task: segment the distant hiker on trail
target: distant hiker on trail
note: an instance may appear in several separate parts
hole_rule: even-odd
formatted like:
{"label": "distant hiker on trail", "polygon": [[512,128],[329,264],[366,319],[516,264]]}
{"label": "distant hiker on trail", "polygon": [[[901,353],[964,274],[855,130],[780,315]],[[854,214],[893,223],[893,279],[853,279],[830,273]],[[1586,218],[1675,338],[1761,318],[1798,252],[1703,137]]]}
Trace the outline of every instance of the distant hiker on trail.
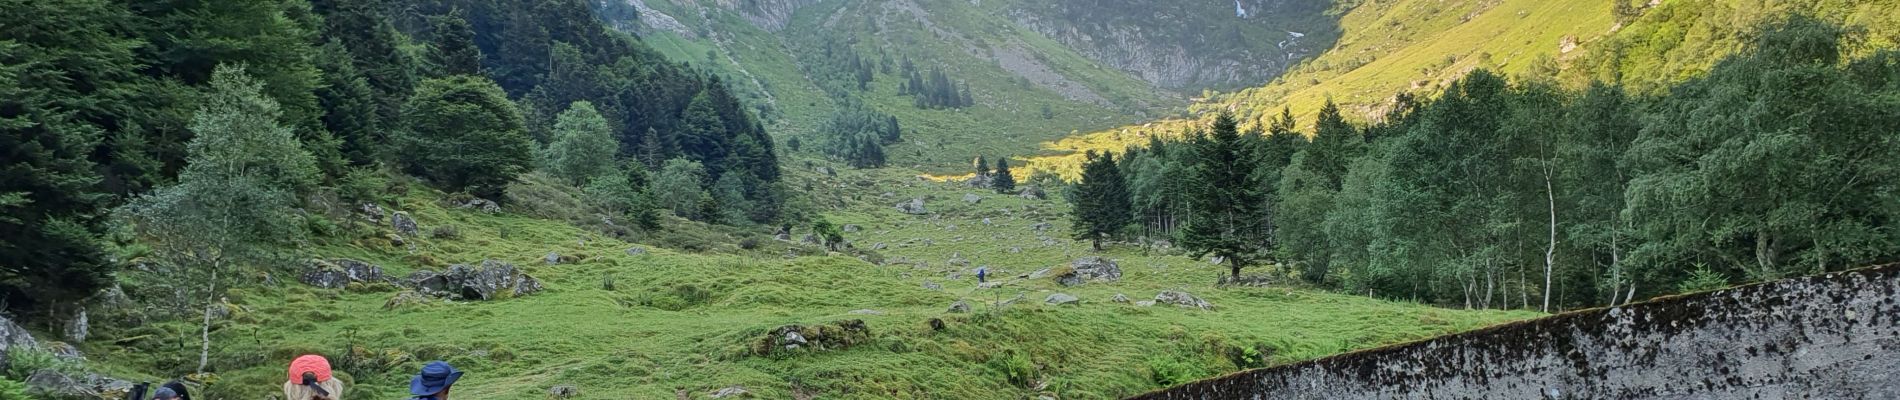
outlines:
{"label": "distant hiker on trail", "polygon": [[443,361],[432,361],[425,365],[417,375],[411,381],[411,394],[417,396],[412,399],[447,400],[451,386],[462,376],[463,372],[456,369]]}
{"label": "distant hiker on trail", "polygon": [[286,400],[335,400],[342,398],[343,386],[340,380],[334,379],[330,365],[324,357],[317,355],[304,355],[293,360],[288,369],[288,379],[283,386]]}
{"label": "distant hiker on trail", "polygon": [[979,281],[979,284],[986,283],[987,267],[979,267],[976,272],[976,275]]}

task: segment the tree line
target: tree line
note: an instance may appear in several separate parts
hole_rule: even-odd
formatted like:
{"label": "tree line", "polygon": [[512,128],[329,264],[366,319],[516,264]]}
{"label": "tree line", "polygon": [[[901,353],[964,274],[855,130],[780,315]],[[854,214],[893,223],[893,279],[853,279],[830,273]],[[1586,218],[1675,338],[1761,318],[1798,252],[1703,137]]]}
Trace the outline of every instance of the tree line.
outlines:
{"label": "tree line", "polygon": [[772,139],[718,78],[663,58],[636,38],[604,27],[588,0],[431,0],[408,2],[373,0],[270,0],[230,2],[163,0],[0,0],[0,256],[0,290],[10,311],[46,312],[110,286],[117,263],[104,249],[129,235],[157,242],[153,252],[215,258],[179,262],[220,265],[245,244],[209,238],[240,238],[242,242],[288,243],[301,225],[288,210],[324,192],[364,203],[384,170],[402,171],[448,191],[505,202],[507,187],[525,172],[542,171],[632,215],[666,207],[648,189],[665,180],[667,193],[699,194],[711,200],[672,211],[713,222],[752,223],[777,220],[784,195]]}
{"label": "tree line", "polygon": [[1536,74],[1510,80],[1484,69],[1471,72],[1430,101],[1402,95],[1371,125],[1352,124],[1330,103],[1320,112],[1308,135],[1286,111],[1263,122],[1266,131],[1238,132],[1232,115],[1219,115],[1207,132],[1189,132],[1184,140],[1155,140],[1120,155],[1090,154],[1081,179],[1071,190],[1078,239],[1170,238],[1195,255],[1218,257],[1236,278],[1246,267],[1269,263],[1275,276],[1295,276],[1310,284],[1382,297],[1479,308],[1557,309],[1618,304],[1658,295],[1842,269],[1900,260],[1900,167],[1889,161],[1900,155],[1900,54],[1888,49],[1848,60],[1847,29],[1808,17],[1796,16],[1758,29],[1749,48],[1717,63],[1708,73],[1654,93],[1631,94],[1617,84],[1600,82],[1572,90]]}

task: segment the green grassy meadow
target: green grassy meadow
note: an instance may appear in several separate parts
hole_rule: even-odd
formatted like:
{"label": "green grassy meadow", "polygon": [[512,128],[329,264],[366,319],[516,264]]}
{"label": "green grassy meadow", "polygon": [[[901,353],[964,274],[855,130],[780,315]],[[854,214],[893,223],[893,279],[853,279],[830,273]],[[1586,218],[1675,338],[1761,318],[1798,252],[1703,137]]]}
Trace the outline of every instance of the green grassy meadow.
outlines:
{"label": "green grassy meadow", "polygon": [[[790,183],[810,182],[812,203],[832,222],[862,227],[846,236],[858,250],[828,254],[820,247],[765,239],[768,229],[714,229],[668,218],[669,229],[719,244],[694,253],[606,237],[570,224],[507,212],[495,215],[441,206],[434,191],[414,190],[391,207],[413,213],[425,231],[455,225],[459,239],[413,238],[414,253],[382,240],[389,227],[342,223],[340,232],[285,251],[300,257],[355,258],[381,265],[392,275],[491,258],[515,264],[545,283],[544,293],[484,302],[440,301],[385,310],[396,287],[358,284],[338,291],[296,284],[292,270],[271,267],[272,284],[257,276],[226,299],[233,312],[215,324],[210,398],[257,398],[277,392],[287,360],[305,352],[327,355],[351,384],[346,399],[394,398],[405,392],[408,374],[428,360],[445,359],[469,372],[454,391],[459,399],[541,398],[553,385],[576,385],[584,398],[705,398],[718,389],[739,384],[759,398],[1112,398],[1252,366],[1285,363],[1534,317],[1535,313],[1450,310],[1291,287],[1215,288],[1212,283],[1222,266],[1120,244],[1099,255],[1118,260],[1124,279],[1065,288],[1046,278],[1017,277],[1091,254],[1086,243],[1068,241],[1061,200],[1029,200],[924,180],[900,170],[841,170],[836,178],[792,167]],[[82,348],[95,368],[140,377],[189,372],[196,362],[196,324],[187,321],[101,328]],[[821,332],[860,319],[869,332],[826,350],[778,351],[767,339],[774,328],[798,324]],[[1185,290],[1216,305],[1212,310],[1113,303],[1116,294],[1147,301],[1163,290]],[[911,197],[926,197],[930,215],[902,215],[891,205]],[[971,268],[986,266],[1007,285],[979,290]],[[1042,299],[1058,291],[1082,298],[1079,306],[1045,306]],[[577,262],[549,266],[540,259],[550,251],[581,259]],[[946,311],[958,299],[973,305],[971,314]],[[1044,220],[1053,226],[1041,241],[1031,226]],[[765,237],[752,251],[731,244]],[[965,192],[983,197],[978,205],[961,201]],[[969,260],[969,266],[951,265],[952,256]]]}

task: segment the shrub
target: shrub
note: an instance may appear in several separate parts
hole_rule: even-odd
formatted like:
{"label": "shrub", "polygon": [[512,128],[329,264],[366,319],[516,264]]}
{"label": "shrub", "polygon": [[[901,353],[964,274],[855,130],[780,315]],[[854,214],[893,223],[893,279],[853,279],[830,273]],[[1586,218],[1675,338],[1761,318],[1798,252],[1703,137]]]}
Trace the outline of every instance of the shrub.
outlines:
{"label": "shrub", "polygon": [[459,230],[460,229],[453,225],[442,225],[434,228],[431,232],[431,237],[438,239],[452,240],[460,238]]}
{"label": "shrub", "polygon": [[1710,269],[1707,265],[1698,265],[1696,270],[1692,271],[1689,277],[1678,285],[1678,291],[1684,293],[1696,292],[1712,290],[1724,288],[1729,284],[1728,279],[1724,274]]}
{"label": "shrub", "polygon": [[991,369],[1003,375],[1006,381],[1019,387],[1027,388],[1034,384],[1038,374],[1035,366],[1028,357],[1012,349],[1006,351],[1000,356],[992,358],[986,363]]}

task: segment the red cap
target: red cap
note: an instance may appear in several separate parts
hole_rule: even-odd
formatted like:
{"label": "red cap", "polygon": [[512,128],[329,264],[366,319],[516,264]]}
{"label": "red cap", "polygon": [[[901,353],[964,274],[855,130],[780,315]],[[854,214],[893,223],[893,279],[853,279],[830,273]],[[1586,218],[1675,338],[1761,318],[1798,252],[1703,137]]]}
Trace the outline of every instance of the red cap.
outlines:
{"label": "red cap", "polygon": [[323,357],[318,355],[304,355],[293,360],[289,366],[288,375],[288,381],[297,384],[302,384],[302,375],[307,372],[314,373],[319,382],[327,381],[332,379],[332,372],[331,367],[327,360]]}

